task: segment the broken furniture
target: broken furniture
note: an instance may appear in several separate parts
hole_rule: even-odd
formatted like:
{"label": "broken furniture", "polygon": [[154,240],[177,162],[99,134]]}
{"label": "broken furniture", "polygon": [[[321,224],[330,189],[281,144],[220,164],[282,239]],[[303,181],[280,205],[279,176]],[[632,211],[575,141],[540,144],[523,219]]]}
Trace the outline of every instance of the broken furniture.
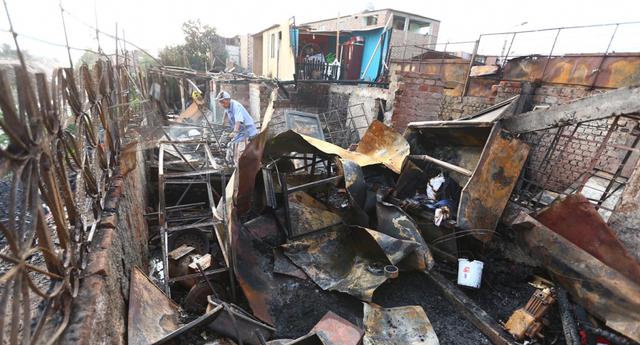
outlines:
{"label": "broken furniture", "polygon": [[452,121],[434,121],[414,122],[409,124],[405,136],[411,147],[411,153],[403,165],[403,173],[410,174],[398,181],[399,198],[413,195],[423,176],[435,176],[438,170],[448,171],[451,177],[462,189],[457,207],[457,214],[453,226],[460,231],[469,231],[479,240],[485,242],[490,240],[528,156],[529,147],[504,129],[498,120],[512,110],[513,104],[505,102],[502,106],[488,110],[471,119]]}
{"label": "broken furniture", "polygon": [[[163,267],[170,267],[168,253],[183,243],[198,249],[197,254],[205,255],[210,253],[209,239],[215,237],[220,249],[220,255],[222,260],[215,269],[207,270],[205,274],[216,274],[226,272],[229,265],[228,251],[223,240],[226,234],[222,230],[222,221],[216,215],[215,197],[221,198],[212,186],[214,176],[219,179],[223,187],[226,182],[227,169],[216,162],[207,141],[161,141],[159,145],[158,160],[158,220],[163,263]],[[201,279],[197,273],[179,276],[171,276],[172,271],[167,269],[163,280],[165,292],[170,296],[169,284],[186,279]],[[170,191],[176,200],[174,205],[167,205],[167,198]]]}
{"label": "broken furniture", "polygon": [[556,300],[555,288],[550,287],[542,289],[537,289],[524,307],[518,309],[514,312],[506,323],[504,327],[516,340],[521,341],[527,337],[531,339],[538,338],[543,338],[541,332],[543,325],[543,319],[549,311],[549,310]]}

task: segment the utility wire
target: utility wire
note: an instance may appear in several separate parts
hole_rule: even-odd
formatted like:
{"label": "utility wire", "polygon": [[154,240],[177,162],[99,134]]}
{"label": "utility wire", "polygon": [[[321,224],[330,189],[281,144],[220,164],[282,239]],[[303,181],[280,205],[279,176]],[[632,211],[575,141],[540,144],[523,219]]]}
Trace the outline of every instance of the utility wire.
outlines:
{"label": "utility wire", "polygon": [[[68,48],[72,50],[81,51],[85,51],[93,53],[99,55],[106,55],[110,56],[115,54],[102,54],[90,49],[86,48],[81,48],[70,46],[68,46],[64,44],[53,42],[45,40],[35,37],[23,34],[16,32],[16,36],[19,36],[24,38],[53,46],[64,48]],[[13,32],[10,30],[4,29],[0,29],[0,32],[11,33]]]}
{"label": "utility wire", "polygon": [[112,34],[102,31],[98,28],[86,22],[67,10],[63,7],[61,7],[63,12],[65,12],[72,18],[76,20],[80,23],[89,28],[96,31],[96,33],[99,33],[111,38],[120,40],[131,45],[145,54],[154,60],[154,61],[162,66],[164,66],[156,57],[149,53],[147,51],[136,44],[123,38],[118,38]]}

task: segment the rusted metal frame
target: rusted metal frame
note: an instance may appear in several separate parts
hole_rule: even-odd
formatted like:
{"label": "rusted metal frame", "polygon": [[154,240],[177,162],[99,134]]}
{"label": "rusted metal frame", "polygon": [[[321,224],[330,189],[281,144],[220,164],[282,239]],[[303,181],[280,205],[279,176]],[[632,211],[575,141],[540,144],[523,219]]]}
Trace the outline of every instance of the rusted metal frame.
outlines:
{"label": "rusted metal frame", "polygon": [[[168,282],[173,283],[189,279],[201,277],[201,273],[195,273],[191,274],[183,275],[182,276],[170,278]],[[211,269],[203,271],[204,274],[208,276],[227,272],[229,268],[219,268],[217,269]]]}
{"label": "rusted metal frame", "polygon": [[176,152],[185,163],[193,170],[197,170],[186,158],[181,152],[178,148],[173,142],[174,142],[170,136],[165,130],[163,127],[160,127],[161,130],[166,137],[169,138],[170,143],[169,143],[176,151]]}
{"label": "rusted metal frame", "polygon": [[[445,44],[443,54],[439,64],[438,75],[442,75],[442,70],[448,46],[449,42],[447,41]],[[422,64],[423,59],[422,58],[420,63]],[[420,71],[420,68],[417,69]]]}
{"label": "rusted metal frame", "polygon": [[[622,145],[607,143],[606,146],[610,148],[620,149],[621,150],[640,153],[640,149],[633,147],[626,146]],[[572,140],[590,143],[601,143],[601,141],[599,140],[591,140],[574,136]],[[561,138],[571,138],[571,136],[567,135],[560,135]],[[615,158],[611,156],[607,156],[613,158]]]}
{"label": "rusted metal frame", "polygon": [[[606,148],[606,145],[608,142],[617,125],[620,116],[615,116],[615,117],[611,124],[609,129],[606,134],[601,143],[598,147],[591,160],[586,170],[588,172],[592,172],[595,167],[598,163],[600,159],[602,154]],[[585,176],[580,180],[579,185],[577,192],[582,192],[584,186],[588,180],[589,175],[585,174]]]}
{"label": "rusted metal frame", "polygon": [[512,46],[514,41],[517,34],[517,32],[514,32],[508,48],[502,62],[501,71],[501,80],[504,74],[504,66],[505,66],[508,59],[509,54],[511,51]]}
{"label": "rusted metal frame", "polygon": [[534,132],[547,129],[587,122],[592,122],[598,120],[603,120],[615,116],[626,116],[639,113],[640,107],[637,102],[630,101],[638,98],[640,94],[640,87],[627,87],[589,97],[558,105],[542,110],[535,110],[530,112],[517,115],[503,120],[503,124],[506,129],[515,134]]}
{"label": "rusted metal frame", "polygon": [[616,34],[619,26],[621,24],[616,24],[614,30],[606,48],[605,52],[602,57],[596,70],[596,75],[595,73],[594,79],[590,87],[590,89],[594,89],[597,82],[597,79],[600,74],[601,69],[608,55],[611,45]]}
{"label": "rusted metal frame", "polygon": [[33,271],[44,275],[49,277],[53,279],[64,280],[64,277],[60,275],[55,273],[55,270],[44,270],[36,266],[34,266],[26,262],[23,262],[23,260],[19,259],[0,253],[0,259],[11,262],[16,265],[23,265],[27,268]]}
{"label": "rusted metal frame", "polygon": [[481,35],[476,42],[474,48],[468,67],[465,74],[465,81],[463,90],[462,95],[462,97],[466,96],[469,87],[470,81],[470,77],[471,69],[473,66],[475,58],[476,57],[479,45],[482,35]]}
{"label": "rusted metal frame", "polygon": [[[598,201],[597,205],[601,207],[602,203],[608,199],[610,195],[609,193],[614,184],[620,176],[633,151],[629,150],[625,154],[624,158],[618,166],[614,174],[612,179],[610,179],[608,184],[603,193]],[[632,147],[635,148],[640,140],[640,134],[634,138],[633,144],[632,142]],[[620,186],[624,184],[620,184],[616,189],[611,195],[620,188]]]}
{"label": "rusted metal frame", "polygon": [[[41,170],[40,174],[41,176],[39,183],[41,191],[52,211],[54,221],[56,224],[56,231],[62,248],[67,249],[71,246],[71,241],[70,230],[67,223],[62,200],[56,187],[59,185],[50,166],[43,166],[39,163]],[[50,161],[50,157],[47,157],[50,164],[54,164]]]}
{"label": "rusted metal frame", "polygon": [[[602,209],[608,211],[614,212],[616,210],[601,206],[597,205],[597,202],[600,200],[586,197],[585,198],[594,204],[595,209]],[[572,193],[576,191],[574,190],[570,191],[572,192],[555,192],[557,195],[562,196],[569,196],[574,194]],[[523,178],[523,180],[529,183],[535,184],[535,181]],[[530,202],[533,199],[529,199]],[[620,187],[621,186],[617,187],[620,188]],[[558,181],[561,182],[563,181]],[[547,205],[542,205],[545,206]]]}
{"label": "rusted metal frame", "polygon": [[189,229],[195,229],[199,228],[212,226],[216,224],[218,222],[214,221],[209,221],[211,222],[194,223],[185,225],[177,226],[167,227],[166,231],[169,233],[186,230]]}
{"label": "rusted metal frame", "polygon": [[222,305],[218,305],[217,307],[192,321],[185,325],[170,333],[166,335],[162,338],[152,343],[152,345],[159,345],[164,344],[192,330],[196,327],[209,323],[215,320],[219,315],[222,311],[224,307]]}
{"label": "rusted metal frame", "polygon": [[195,171],[186,172],[172,173],[166,173],[165,176],[167,178],[184,177],[188,177],[202,175],[214,174],[220,171],[219,169],[209,168],[211,169],[207,169]]}
{"label": "rusted metal frame", "polygon": [[[207,181],[207,195],[209,202],[209,206],[211,211],[211,215],[212,219],[215,219],[215,215],[214,217],[216,206],[213,198],[212,187],[210,181]],[[227,251],[224,247],[224,244],[220,235],[214,226],[213,231],[219,244],[220,248],[222,248],[223,257],[225,261],[226,266],[228,267],[230,266],[230,262]]]}
{"label": "rusted metal frame", "polygon": [[[326,162],[328,160],[321,158],[318,159],[311,164],[313,164]],[[300,171],[305,169],[304,165],[303,167],[295,168],[297,169],[292,170],[292,172],[295,172]]]}
{"label": "rusted metal frame", "polygon": [[472,171],[466,169],[444,161],[435,158],[428,155],[410,155],[409,158],[414,159],[430,162],[435,164],[446,169],[454,172],[459,173],[465,176],[470,177],[473,175]]}
{"label": "rusted metal frame", "polygon": [[338,176],[334,176],[320,180],[315,181],[300,185],[299,185],[292,187],[288,187],[285,182],[285,184],[283,189],[286,189],[289,194],[304,190],[323,185],[335,182],[343,178],[343,176],[339,175]]}
{"label": "rusted metal frame", "polygon": [[[564,131],[565,127],[558,127],[554,137],[544,157],[541,161],[538,169],[543,172],[543,176],[547,176],[540,186],[542,189],[546,189],[547,184],[552,175],[551,173],[544,173],[543,171],[547,169],[551,161],[552,156],[555,151],[560,138],[561,133]],[[575,125],[572,132],[570,136],[563,147],[561,151],[558,155],[557,159],[561,159],[567,149],[570,145],[574,137],[579,125]],[[540,192],[537,202],[539,202],[542,196]]]}
{"label": "rusted metal frame", "polygon": [[328,139],[326,140],[333,143],[334,141],[332,136],[331,135],[331,129],[326,117],[326,113],[321,113],[322,117],[327,128],[327,137],[329,137],[325,139]]}
{"label": "rusted metal frame", "polygon": [[317,160],[316,159],[316,154],[313,154],[312,157],[312,162],[310,168],[310,175],[314,176],[315,172]]}
{"label": "rusted metal frame", "polygon": [[557,40],[561,31],[561,28],[559,28],[554,39],[552,46],[544,66],[540,80],[544,82],[544,78],[546,73],[547,68],[553,54]]}
{"label": "rusted metal frame", "polygon": [[158,163],[159,167],[158,169],[159,193],[158,197],[159,201],[158,210],[158,220],[160,227],[160,235],[161,243],[164,274],[165,280],[164,278],[162,288],[167,296],[171,297],[171,293],[168,280],[169,279],[168,246],[168,238],[166,214],[166,206],[164,184],[165,184],[164,169],[164,145],[166,144],[161,143],[159,148]]}
{"label": "rusted metal frame", "polygon": [[183,179],[185,180],[179,179],[173,179],[169,180],[165,179],[164,183],[167,184],[195,184],[193,183],[201,184],[205,184],[206,182],[206,180],[202,179]]}
{"label": "rusted metal frame", "polygon": [[[526,167],[525,170],[536,171],[540,171],[544,163],[548,165],[548,158],[552,151],[554,150],[558,140],[562,127],[557,127],[555,133],[553,133],[553,138],[546,150],[544,156],[541,160],[537,168]],[[527,142],[533,147],[537,146],[541,146],[542,142],[544,136],[552,135],[546,131],[541,132],[543,133],[537,133],[539,137],[538,141],[534,143],[531,141]],[[529,193],[532,186],[536,186],[544,190],[544,185],[534,181],[534,183],[529,183],[522,192],[525,193]],[[524,178],[524,174],[522,180],[529,182],[533,182]],[[577,128],[577,124],[574,129],[574,133]]]}
{"label": "rusted metal frame", "polygon": [[434,270],[429,271],[424,271],[428,278],[436,285],[457,311],[461,314],[477,328],[490,340],[492,344],[499,345],[516,345],[519,344],[512,340],[510,335],[506,334],[498,322],[494,319],[472,300],[465,295],[462,291],[450,282],[443,276]]}
{"label": "rusted metal frame", "polygon": [[41,250],[44,258],[47,269],[51,272],[62,274],[64,269],[60,259],[56,254],[55,247],[52,240],[50,230],[46,225],[45,217],[40,208],[37,208],[37,223],[36,230],[39,246],[45,250]]}
{"label": "rusted metal frame", "polygon": [[286,177],[286,173],[281,173],[277,172],[278,175],[283,197],[283,205],[285,220],[285,228],[288,238],[292,237],[293,233],[291,222],[290,210],[289,199],[289,191],[287,187]]}

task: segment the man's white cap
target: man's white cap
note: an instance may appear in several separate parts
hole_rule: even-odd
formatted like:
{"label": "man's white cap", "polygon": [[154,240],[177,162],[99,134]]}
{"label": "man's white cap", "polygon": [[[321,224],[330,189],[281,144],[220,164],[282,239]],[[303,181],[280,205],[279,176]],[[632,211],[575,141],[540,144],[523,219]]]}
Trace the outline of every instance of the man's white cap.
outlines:
{"label": "man's white cap", "polygon": [[217,95],[216,100],[219,101],[225,99],[229,99],[231,98],[229,93],[224,91],[222,91]]}

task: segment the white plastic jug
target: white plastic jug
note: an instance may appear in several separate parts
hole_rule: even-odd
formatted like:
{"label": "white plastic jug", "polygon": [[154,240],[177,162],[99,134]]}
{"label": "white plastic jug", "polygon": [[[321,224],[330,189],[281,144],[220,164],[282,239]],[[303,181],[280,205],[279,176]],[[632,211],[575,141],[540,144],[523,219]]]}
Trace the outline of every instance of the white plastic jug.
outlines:
{"label": "white plastic jug", "polygon": [[482,261],[476,260],[470,261],[461,257],[458,261],[459,264],[458,271],[457,283],[460,285],[465,286],[476,288],[480,288],[481,282],[482,272],[484,264]]}

